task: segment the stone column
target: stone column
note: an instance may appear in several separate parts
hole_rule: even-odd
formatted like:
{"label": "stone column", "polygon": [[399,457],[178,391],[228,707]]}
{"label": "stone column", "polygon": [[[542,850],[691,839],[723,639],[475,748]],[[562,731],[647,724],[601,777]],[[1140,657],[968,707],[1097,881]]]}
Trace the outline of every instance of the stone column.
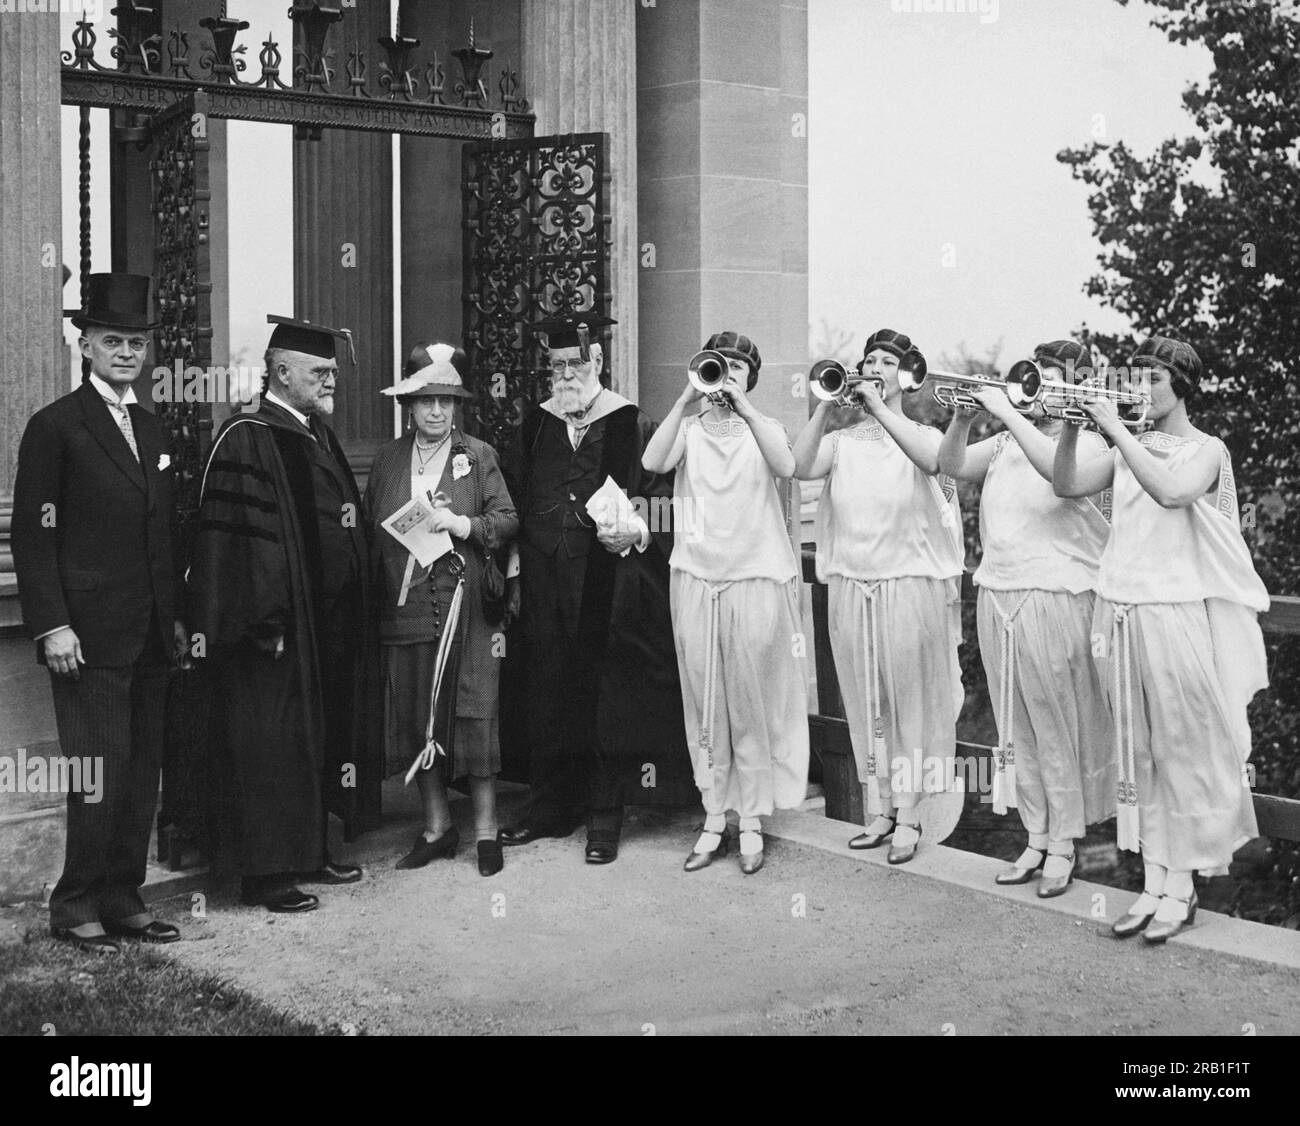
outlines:
{"label": "stone column", "polygon": [[619,323],[612,333],[612,354],[609,358],[614,388],[635,401],[638,396],[638,299],[636,9],[631,2],[612,3],[607,0],[550,0],[522,5],[523,84],[536,115],[536,135],[594,132],[610,133],[611,212],[611,314]]}
{"label": "stone column", "polygon": [[[68,390],[68,355],[62,339],[62,281],[61,238],[59,14],[9,11],[0,15],[0,236],[0,628],[0,755],[13,758],[20,747],[34,758],[58,754],[46,672],[34,663],[34,649],[23,631],[9,545],[11,501],[19,442],[31,414]],[[0,793],[0,903],[37,897],[57,879],[63,840],[63,798],[55,795]],[[65,299],[69,307],[80,304],[76,261]]]}
{"label": "stone column", "polygon": [[[351,453],[364,458],[392,435],[392,401],[378,393],[394,381],[393,333],[392,170],[390,134],[326,128],[319,141],[294,141],[294,271],[295,315],[335,327],[352,329],[358,355],[355,367],[342,355],[335,414],[331,423]],[[331,30],[328,45],[334,49],[336,62],[335,92],[341,88],[342,61],[358,40],[371,61],[382,55],[376,41],[391,31],[388,0],[377,1],[344,9],[344,19]]]}
{"label": "stone column", "polygon": [[654,246],[654,264],[641,270],[640,404],[654,417],[663,417],[682,388],[686,361],[715,330],[735,330],[752,336],[764,360],[754,399],[760,409],[784,422],[792,438],[807,419],[807,401],[800,376],[808,365],[807,0],[660,0],[652,6],[637,6],[640,240]]}
{"label": "stone column", "polygon": [[[4,508],[12,491],[19,441],[29,416],[66,390],[67,363],[61,335],[63,306],[61,240],[59,16],[56,12],[13,12],[0,15],[0,195],[0,307],[3,311],[0,354],[0,494]],[[69,308],[78,303],[75,262],[71,264],[74,278],[67,291]]]}

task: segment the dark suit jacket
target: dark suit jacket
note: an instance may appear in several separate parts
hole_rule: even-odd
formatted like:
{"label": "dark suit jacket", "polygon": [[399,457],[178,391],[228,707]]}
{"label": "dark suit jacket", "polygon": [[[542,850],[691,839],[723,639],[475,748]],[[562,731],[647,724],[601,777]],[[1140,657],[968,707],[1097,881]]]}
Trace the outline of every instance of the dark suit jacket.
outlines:
{"label": "dark suit jacket", "polygon": [[137,463],[108,406],[89,382],[37,412],[27,424],[19,449],[11,539],[25,625],[33,638],[65,624],[77,633],[87,666],[130,666],[142,652],[153,621],[169,654],[175,604],[173,468],[159,468],[160,457],[170,456],[170,437],[159,420],[137,405],[129,409],[140,458]]}

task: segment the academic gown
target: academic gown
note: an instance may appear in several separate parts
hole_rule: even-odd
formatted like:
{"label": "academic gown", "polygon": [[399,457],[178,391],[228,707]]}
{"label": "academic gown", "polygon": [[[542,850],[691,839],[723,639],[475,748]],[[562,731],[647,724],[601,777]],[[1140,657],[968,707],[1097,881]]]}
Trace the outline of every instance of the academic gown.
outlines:
{"label": "academic gown", "polygon": [[[342,447],[328,426],[319,425],[320,442],[289,413],[264,399],[258,412],[232,417],[218,435],[206,470],[189,577],[192,631],[203,635],[214,726],[214,850],[219,867],[249,876],[317,870],[325,859],[325,810],[342,816],[347,840],[379,824],[382,746],[379,730],[377,645],[370,608],[372,578],[360,499]],[[345,598],[330,590],[351,550],[358,561]],[[253,642],[284,633],[285,654],[277,661]],[[337,515],[323,509],[341,499]]]}
{"label": "academic gown", "polygon": [[[694,800],[668,598],[672,476],[647,473],[640,460],[656,425],[631,402],[606,389],[597,415],[574,450],[565,423],[549,400],[526,417],[521,427],[520,473],[521,565],[524,569],[522,616],[526,642],[523,660],[532,671],[559,661],[558,677],[525,676],[526,710],[530,717],[547,714],[547,701],[535,698],[539,691],[558,691],[564,731],[550,731],[533,721],[528,732],[535,803],[547,780],[538,776],[539,760],[545,773],[565,772],[562,760],[584,757],[583,743],[593,738],[608,784],[585,796],[592,805],[683,803]],[[648,548],[620,557],[605,550],[598,542],[584,503],[610,475],[637,505],[652,532]],[[558,555],[566,557],[545,585],[530,581],[529,570]],[[578,813],[585,797],[572,784],[558,801]]]}

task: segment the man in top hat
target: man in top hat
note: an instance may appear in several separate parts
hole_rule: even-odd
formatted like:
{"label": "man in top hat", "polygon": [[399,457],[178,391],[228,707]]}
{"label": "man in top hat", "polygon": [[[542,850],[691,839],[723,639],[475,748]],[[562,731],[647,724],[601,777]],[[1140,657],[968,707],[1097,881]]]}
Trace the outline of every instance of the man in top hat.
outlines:
{"label": "man in top hat", "polygon": [[[661,787],[688,765],[678,676],[668,603],[668,562],[672,539],[671,521],[665,519],[672,492],[671,477],[644,472],[640,458],[655,424],[631,402],[601,383],[605,353],[592,334],[615,321],[590,312],[540,323],[551,375],[551,397],[525,417],[521,427],[519,515],[524,652],[532,795],[522,823],[502,832],[502,843],[517,846],[545,836],[568,836],[587,817],[586,861],[605,864],[617,858],[624,806],[636,784]],[[587,509],[588,500],[611,477],[639,510],[633,519],[596,521]]]}
{"label": "man in top hat", "polygon": [[[175,618],[176,588],[170,438],[162,424],[138,404],[131,384],[140,374],[149,343],[149,277],[123,274],[91,274],[86,308],[71,314],[89,370],[80,387],[34,414],[21,440],[15,484],[12,545],[24,619],[38,647],[37,659],[49,669],[61,754],[82,764],[82,792],[68,793],[65,867],[49,901],[53,934],[93,952],[116,952],[121,937],[168,943],[181,937],[176,927],[153,919],[140,897],[162,760],[167,674],[176,653],[185,649],[185,630]],[[88,787],[86,765],[99,763],[100,788]]]}
{"label": "man in top hat", "polygon": [[327,811],[344,817],[346,840],[378,823],[382,762],[374,702],[376,648],[370,631],[368,547],[358,491],[341,444],[323,418],[333,412],[337,374],[336,343],[350,334],[304,321],[269,316],[274,328],[265,357],[265,388],[256,410],[237,413],[222,427],[206,466],[188,581],[193,610],[191,629],[203,638],[214,700],[219,708],[214,787],[217,866],[243,876],[242,899],[280,913],[313,910],[318,898],[299,890],[297,882],[348,883],[362,878],[361,868],[332,863],[327,850]]}

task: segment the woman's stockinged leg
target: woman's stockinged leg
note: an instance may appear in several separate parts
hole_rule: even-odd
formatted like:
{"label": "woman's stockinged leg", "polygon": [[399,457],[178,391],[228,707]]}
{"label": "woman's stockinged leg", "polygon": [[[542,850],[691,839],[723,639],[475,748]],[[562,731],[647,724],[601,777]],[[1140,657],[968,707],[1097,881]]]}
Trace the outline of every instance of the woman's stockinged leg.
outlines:
{"label": "woman's stockinged leg", "polygon": [[498,825],[496,811],[495,775],[469,775],[469,782],[474,818],[475,841],[496,841],[498,833]]}

